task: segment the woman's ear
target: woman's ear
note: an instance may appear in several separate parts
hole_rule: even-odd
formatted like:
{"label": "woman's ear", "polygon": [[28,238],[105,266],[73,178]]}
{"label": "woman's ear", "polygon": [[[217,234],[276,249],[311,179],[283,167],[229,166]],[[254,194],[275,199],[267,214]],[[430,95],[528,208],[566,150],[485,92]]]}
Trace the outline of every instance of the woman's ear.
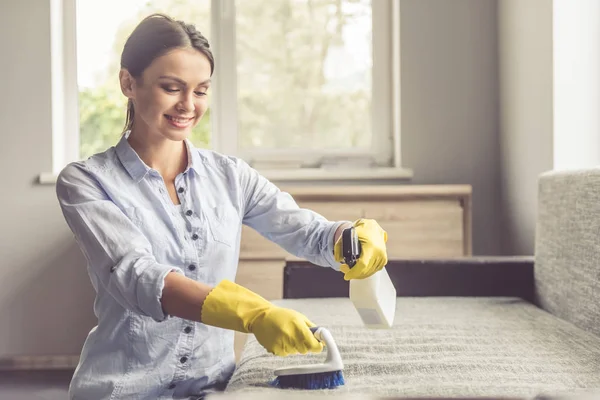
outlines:
{"label": "woman's ear", "polygon": [[119,78],[121,90],[126,97],[130,99],[134,97],[135,80],[129,72],[129,71],[125,69],[121,69],[119,73]]}

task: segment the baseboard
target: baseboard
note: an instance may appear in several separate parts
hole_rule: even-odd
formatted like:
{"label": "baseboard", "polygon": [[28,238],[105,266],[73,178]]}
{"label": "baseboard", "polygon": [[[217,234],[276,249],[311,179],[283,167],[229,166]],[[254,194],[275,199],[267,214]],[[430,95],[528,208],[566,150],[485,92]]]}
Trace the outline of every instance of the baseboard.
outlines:
{"label": "baseboard", "polygon": [[75,369],[79,361],[79,355],[20,355],[0,358],[0,371],[33,370],[68,370]]}

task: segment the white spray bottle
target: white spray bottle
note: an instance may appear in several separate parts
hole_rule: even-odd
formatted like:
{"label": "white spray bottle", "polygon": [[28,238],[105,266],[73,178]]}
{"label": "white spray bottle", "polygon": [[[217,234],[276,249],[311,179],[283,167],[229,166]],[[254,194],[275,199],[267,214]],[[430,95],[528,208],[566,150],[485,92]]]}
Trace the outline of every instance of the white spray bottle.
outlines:
{"label": "white spray bottle", "polygon": [[[363,323],[367,328],[380,329],[391,328],[394,322],[396,307],[396,290],[389,276],[385,267],[369,277],[362,279],[353,279],[349,281],[349,296],[355,307]],[[350,268],[355,265],[361,253],[361,246],[354,227],[343,230],[342,236],[342,250],[345,264]]]}

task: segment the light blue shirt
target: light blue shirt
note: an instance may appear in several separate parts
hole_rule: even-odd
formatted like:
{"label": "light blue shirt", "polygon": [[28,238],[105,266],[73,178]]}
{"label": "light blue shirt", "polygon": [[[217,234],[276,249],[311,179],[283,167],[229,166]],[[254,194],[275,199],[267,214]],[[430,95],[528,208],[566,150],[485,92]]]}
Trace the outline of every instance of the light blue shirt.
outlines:
{"label": "light blue shirt", "polygon": [[240,159],[211,151],[194,148],[190,141],[186,141],[189,162],[185,171],[176,177],[175,182],[181,207],[174,204],[159,173],[146,165],[128,143],[126,132],[117,145],[84,161],[70,163],[58,176],[56,191],[65,219],[86,259],[88,274],[97,293],[93,306],[99,324],[91,330],[85,342],[70,387],[70,399],[185,399],[223,388],[235,366],[233,347],[234,332],[167,315],[162,308],[160,300],[165,276],[172,271],[213,286],[225,279],[234,281],[237,269],[242,224],[248,225],[292,254],[317,264],[339,270],[339,265],[333,258],[333,234],[341,222],[331,222],[313,211],[300,208],[289,194],[283,192]]}

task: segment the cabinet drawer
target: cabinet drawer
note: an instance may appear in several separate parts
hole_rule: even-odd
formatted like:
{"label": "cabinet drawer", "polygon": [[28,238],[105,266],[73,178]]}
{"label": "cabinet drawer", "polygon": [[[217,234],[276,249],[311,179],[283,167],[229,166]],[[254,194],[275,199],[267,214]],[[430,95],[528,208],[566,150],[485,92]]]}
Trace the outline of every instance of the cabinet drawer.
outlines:
{"label": "cabinet drawer", "polygon": [[382,221],[381,226],[388,234],[387,249],[389,258],[416,258],[445,257],[456,257],[464,255],[463,242],[463,231],[460,221],[457,221],[453,224],[443,220],[438,223],[432,222],[427,224],[423,223],[415,224],[392,221]]}
{"label": "cabinet drawer", "polygon": [[383,203],[375,204],[367,210],[366,216],[379,220],[382,226],[388,233],[388,248],[392,257],[451,257],[464,255],[464,231],[463,210],[459,202],[455,201],[431,201],[407,202],[399,204],[390,204]]}
{"label": "cabinet drawer", "polygon": [[240,248],[240,258],[243,259],[249,258],[250,259],[279,259],[284,258],[288,254],[282,248],[271,241],[263,237],[255,230],[243,224],[242,229],[242,234]]}
{"label": "cabinet drawer", "polygon": [[388,201],[382,202],[374,202],[366,204],[364,208],[364,217],[381,221],[404,221],[423,222],[433,220],[441,221],[450,218],[453,222],[456,217],[460,217],[461,225],[463,212],[460,202],[452,200],[424,200],[420,201],[414,200],[397,202]]}
{"label": "cabinet drawer", "polygon": [[[388,233],[388,249],[390,257],[449,257],[471,255],[471,190],[469,186],[458,185],[400,186],[370,186],[325,188],[320,186],[313,188],[302,187],[290,191],[300,207],[313,210],[331,221],[347,220],[351,221],[361,218],[375,219]],[[290,256],[285,250],[261,236],[254,229],[243,226],[240,259],[245,260],[281,260]]]}
{"label": "cabinet drawer", "polygon": [[281,299],[283,286],[283,270],[285,263],[285,259],[281,258],[276,260],[240,260],[236,277],[236,283],[247,288],[269,300]]}
{"label": "cabinet drawer", "polygon": [[413,200],[415,201],[391,202],[374,202],[365,207],[365,217],[377,220],[388,235],[388,256],[400,258],[407,257],[451,257],[464,255],[464,211],[459,201],[450,200]]}
{"label": "cabinet drawer", "polygon": [[312,210],[320,214],[330,221],[334,221],[347,220],[351,221],[360,218],[364,215],[365,209],[368,203],[354,201],[342,202],[337,201],[325,202],[317,202],[306,201],[297,203],[300,207]]}

